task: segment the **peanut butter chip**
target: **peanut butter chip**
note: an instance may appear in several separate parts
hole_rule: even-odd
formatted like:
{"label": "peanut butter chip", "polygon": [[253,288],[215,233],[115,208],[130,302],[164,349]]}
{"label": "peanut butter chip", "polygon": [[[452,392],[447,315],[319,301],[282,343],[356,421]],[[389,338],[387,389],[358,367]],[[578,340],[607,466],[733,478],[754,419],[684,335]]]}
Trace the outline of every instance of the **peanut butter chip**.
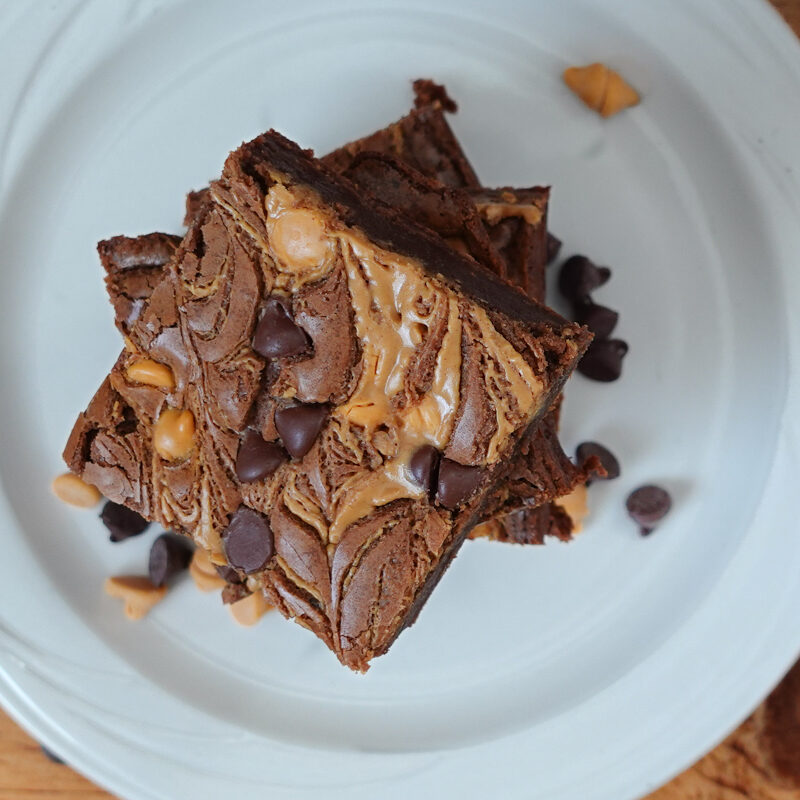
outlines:
{"label": "peanut butter chip", "polygon": [[105,592],[109,595],[123,600],[125,615],[132,620],[138,620],[142,618],[157,604],[163,599],[167,591],[166,586],[157,587],[147,578],[141,576],[122,575],[107,578],[104,585]]}
{"label": "peanut butter chip", "polygon": [[97,488],[87,483],[78,476],[72,473],[66,473],[56,477],[51,484],[51,489],[58,499],[68,504],[82,508],[90,508],[96,505],[101,499],[101,494]]}
{"label": "peanut butter chip", "polygon": [[606,118],[640,102],[640,95],[619,74],[600,62],[581,67],[570,67],[564,71],[563,78],[568,87],[588,106]]}
{"label": "peanut butter chip", "polygon": [[228,606],[235,622],[243,626],[251,626],[257,623],[264,614],[272,608],[264,597],[261,591],[257,591]]}
{"label": "peanut butter chip", "polygon": [[157,453],[166,460],[172,461],[182,459],[189,455],[194,445],[195,422],[192,413],[187,410],[167,408],[162,412],[153,429],[153,445]]}
{"label": "peanut butter chip", "polygon": [[568,515],[571,519],[573,524],[573,533],[578,534],[582,529],[584,520],[588,516],[587,491],[585,484],[580,484],[571,492],[553,501],[562,508]]}
{"label": "peanut butter chip", "polygon": [[166,365],[150,359],[140,359],[131,363],[126,370],[126,375],[129,380],[140,383],[167,389],[171,392],[175,387],[175,382],[172,370]]}
{"label": "peanut butter chip", "polygon": [[284,267],[292,271],[297,271],[318,265],[324,260],[329,249],[329,242],[326,234],[323,220],[310,209],[293,209],[284,212],[275,222],[271,234],[270,240],[275,253],[282,262]]}
{"label": "peanut butter chip", "polygon": [[197,588],[201,591],[206,592],[210,592],[222,589],[225,585],[226,581],[219,576],[208,554],[205,550],[198,548],[195,551],[189,566],[189,572]]}

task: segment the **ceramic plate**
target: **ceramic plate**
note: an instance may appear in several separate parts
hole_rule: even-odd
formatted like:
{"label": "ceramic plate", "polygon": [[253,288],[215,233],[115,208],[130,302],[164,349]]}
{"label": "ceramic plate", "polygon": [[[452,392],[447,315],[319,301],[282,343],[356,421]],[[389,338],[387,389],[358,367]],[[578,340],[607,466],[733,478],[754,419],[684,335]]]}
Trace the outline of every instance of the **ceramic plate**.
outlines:
{"label": "ceramic plate", "polygon": [[[795,515],[800,409],[798,378],[800,278],[800,141],[797,136],[800,47],[770,7],[754,0],[690,2],[397,2],[74,2],[0,5],[0,43],[5,65],[0,101],[0,270],[0,472],[4,573],[0,586],[0,688],[5,707],[40,739],[100,784],[130,800],[220,797],[242,792],[278,798],[462,797],[561,798],[622,800],[645,794],[707,750],[755,706],[796,656],[800,643],[800,546]],[[108,235],[181,230],[183,194],[217,174],[229,149],[272,126],[321,153],[396,119],[411,105],[409,80],[422,75],[444,81],[462,106],[452,124],[486,185],[552,183],[551,227],[564,241],[564,254],[582,252],[613,268],[613,278],[595,297],[622,312],[618,334],[631,343],[623,378],[610,386],[572,378],[562,432],[567,450],[585,438],[609,444],[624,465],[621,479],[591,488],[591,521],[574,544],[527,548],[468,542],[415,625],[365,677],[347,673],[311,634],[272,615],[254,630],[237,629],[217,597],[200,595],[186,580],[141,624],[127,624],[101,587],[105,575],[143,570],[149,538],[111,547],[95,514],[62,507],[48,492],[68,430],[120,350],[94,247]],[[563,67],[597,60],[612,64],[643,93],[643,104],[606,122],[582,106],[559,80]],[[665,485],[674,497],[673,513],[651,538],[641,539],[623,510],[626,493],[646,481]]]}

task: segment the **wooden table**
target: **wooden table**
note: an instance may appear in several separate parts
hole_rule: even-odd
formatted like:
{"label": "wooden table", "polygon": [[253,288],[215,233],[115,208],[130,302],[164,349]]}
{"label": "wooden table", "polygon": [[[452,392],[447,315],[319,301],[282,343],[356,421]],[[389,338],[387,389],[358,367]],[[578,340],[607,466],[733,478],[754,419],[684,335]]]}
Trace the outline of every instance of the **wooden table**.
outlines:
{"label": "wooden table", "polygon": [[[737,731],[690,769],[645,800],[800,800],[800,661],[769,698]],[[68,767],[51,762],[41,751],[39,745],[19,728],[13,721],[0,711],[0,800],[113,800],[112,795],[98,788]],[[800,37],[800,0],[770,0],[796,32]]]}

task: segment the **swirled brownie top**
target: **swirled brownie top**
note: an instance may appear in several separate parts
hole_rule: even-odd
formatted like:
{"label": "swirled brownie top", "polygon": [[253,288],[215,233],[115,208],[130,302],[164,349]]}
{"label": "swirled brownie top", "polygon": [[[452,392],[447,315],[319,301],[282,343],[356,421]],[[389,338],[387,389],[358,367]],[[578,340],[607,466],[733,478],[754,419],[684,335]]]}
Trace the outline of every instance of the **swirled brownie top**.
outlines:
{"label": "swirled brownie top", "polygon": [[409,624],[478,517],[488,491],[527,430],[544,414],[588,342],[587,332],[533,302],[431,233],[372,201],[363,202],[354,186],[272,131],[231,154],[204,207],[175,252],[141,314],[132,318],[126,347],[100,391],[75,426],[64,455],[71,468],[113,500],[194,538],[216,563],[228,564],[257,583],[281,612],[313,630],[348,667],[362,670]]}

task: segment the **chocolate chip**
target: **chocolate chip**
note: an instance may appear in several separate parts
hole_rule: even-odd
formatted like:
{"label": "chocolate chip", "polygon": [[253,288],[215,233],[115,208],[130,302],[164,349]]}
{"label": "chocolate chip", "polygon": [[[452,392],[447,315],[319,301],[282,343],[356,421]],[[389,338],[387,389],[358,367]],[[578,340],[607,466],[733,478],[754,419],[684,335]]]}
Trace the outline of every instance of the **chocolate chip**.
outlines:
{"label": "chocolate chip", "polygon": [[191,544],[185,537],[172,533],[166,532],[156,538],[151,547],[149,556],[148,569],[150,580],[157,587],[164,585],[173,577],[187,568],[192,558],[193,548]]}
{"label": "chocolate chip", "polygon": [[47,759],[56,764],[60,764],[61,765],[65,764],[64,760],[44,745],[40,744],[40,748],[42,753]]}
{"label": "chocolate chip", "polygon": [[615,328],[618,321],[619,315],[617,311],[590,301],[586,303],[579,303],[576,310],[575,320],[579,323],[589,328],[597,339],[605,339],[609,337]]}
{"label": "chocolate chip", "polygon": [[235,584],[239,584],[243,583],[243,579],[239,573],[232,567],[228,565],[214,565],[217,573],[220,577],[228,583]]}
{"label": "chocolate chip", "polygon": [[598,267],[587,257],[580,255],[571,256],[562,266],[559,275],[558,283],[561,293],[567,298],[575,302],[584,302],[588,300],[590,292],[607,282],[611,274],[610,269],[606,267]]}
{"label": "chocolate chip", "polygon": [[222,535],[225,554],[231,566],[248,574],[261,570],[274,554],[274,544],[272,530],[265,516],[245,506],[240,506],[231,518],[229,525]]}
{"label": "chocolate chip", "polygon": [[275,297],[266,301],[264,311],[255,331],[253,339],[253,349],[262,356],[272,359],[301,354],[309,348],[310,340],[306,332],[295,323],[283,302]]}
{"label": "chocolate chip", "polygon": [[422,445],[412,456],[409,462],[409,469],[415,482],[423,488],[430,494],[435,484],[436,476],[439,464],[440,453],[433,445]]}
{"label": "chocolate chip", "polygon": [[110,540],[116,543],[141,534],[148,528],[151,523],[135,511],[124,506],[107,500],[100,514],[100,519],[110,532]]}
{"label": "chocolate chip", "polygon": [[301,458],[310,450],[323,427],[329,412],[328,406],[323,404],[298,404],[275,410],[274,419],[276,428],[288,453],[294,458]]}
{"label": "chocolate chip", "polygon": [[659,521],[668,513],[671,507],[671,498],[668,492],[662,488],[654,485],[646,485],[635,490],[627,497],[626,506],[629,515],[640,527],[641,535],[648,535]]}
{"label": "chocolate chip", "polygon": [[549,265],[551,263],[557,258],[562,246],[562,241],[552,234],[548,232],[547,235],[547,259],[546,263]]}
{"label": "chocolate chip", "polygon": [[605,479],[610,480],[619,477],[620,473],[620,466],[616,457],[604,446],[596,442],[588,441],[578,445],[576,452],[576,459],[580,465],[592,456],[598,459],[606,473]]}
{"label": "chocolate chip", "polygon": [[612,382],[620,377],[622,369],[622,362],[629,349],[627,343],[618,339],[599,339],[592,342],[577,366],[578,372],[593,380],[604,382]]}
{"label": "chocolate chip", "polygon": [[278,443],[265,441],[259,432],[249,428],[245,433],[240,445],[235,466],[236,475],[243,483],[250,483],[258,481],[272,474],[283,463],[289,458],[285,449]]}
{"label": "chocolate chip", "polygon": [[482,475],[482,468],[475,466],[467,466],[446,458],[442,458],[439,466],[436,497],[439,503],[446,508],[453,510],[472,495],[480,483]]}

